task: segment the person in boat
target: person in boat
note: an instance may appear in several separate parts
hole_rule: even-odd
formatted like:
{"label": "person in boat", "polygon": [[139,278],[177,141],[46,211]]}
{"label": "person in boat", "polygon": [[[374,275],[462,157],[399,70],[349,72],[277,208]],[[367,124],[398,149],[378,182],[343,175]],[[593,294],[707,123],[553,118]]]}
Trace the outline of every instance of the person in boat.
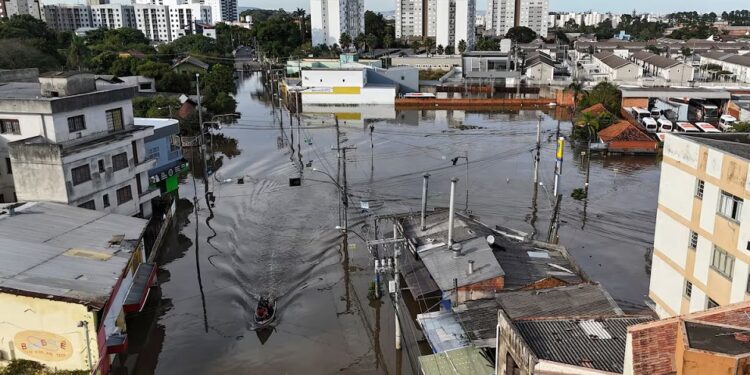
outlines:
{"label": "person in boat", "polygon": [[259,305],[256,312],[257,316],[261,319],[264,319],[268,317],[273,311],[273,309],[269,300],[264,298],[261,298],[260,302],[259,300]]}

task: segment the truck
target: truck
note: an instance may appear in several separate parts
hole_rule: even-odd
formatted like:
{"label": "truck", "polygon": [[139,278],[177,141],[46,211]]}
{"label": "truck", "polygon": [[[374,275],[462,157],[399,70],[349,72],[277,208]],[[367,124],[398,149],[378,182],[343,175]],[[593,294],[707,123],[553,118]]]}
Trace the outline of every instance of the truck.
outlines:
{"label": "truck", "polygon": [[673,122],[682,121],[688,121],[688,103],[683,103],[674,99],[655,99],[653,104],[652,111],[657,110],[661,112],[662,116]]}
{"label": "truck", "polygon": [[703,122],[713,124],[717,124],[719,121],[719,107],[708,101],[700,99],[689,99],[689,106],[688,121],[695,122]]}

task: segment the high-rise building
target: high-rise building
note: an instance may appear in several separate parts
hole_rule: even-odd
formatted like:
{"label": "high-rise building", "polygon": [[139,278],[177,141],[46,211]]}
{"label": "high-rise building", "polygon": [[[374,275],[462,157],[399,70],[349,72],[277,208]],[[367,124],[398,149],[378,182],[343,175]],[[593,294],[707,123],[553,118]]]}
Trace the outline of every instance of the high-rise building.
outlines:
{"label": "high-rise building", "polygon": [[94,28],[101,28],[116,29],[124,27],[132,28],[136,28],[137,26],[134,7],[132,5],[110,4],[105,4],[101,5],[92,5],[91,8],[92,23]]}
{"label": "high-rise building", "polygon": [[486,28],[494,30],[496,36],[505,36],[510,28],[521,26],[528,27],[541,36],[546,36],[548,29],[548,22],[547,20],[549,8],[548,0],[488,0],[487,11],[487,24]]}
{"label": "high-rise building", "polygon": [[27,14],[32,16],[38,19],[42,19],[41,0],[2,0],[6,17],[10,17],[16,15],[22,15]]}
{"label": "high-rise building", "polygon": [[47,23],[50,28],[59,31],[74,31],[79,28],[84,27],[88,28],[92,27],[92,21],[89,5],[71,4],[51,4],[42,6],[43,20]]}
{"label": "high-rise building", "polygon": [[663,318],[694,312],[747,300],[750,292],[749,274],[750,270],[750,208],[744,208],[744,201],[750,198],[750,179],[747,171],[750,166],[750,143],[746,135],[729,133],[700,135],[668,134],[665,139],[655,228],[649,296],[654,303],[657,314]]}
{"label": "high-rise building", "polygon": [[396,22],[396,38],[401,39],[416,39],[436,36],[436,14],[437,0],[397,0],[395,20]]}
{"label": "high-rise building", "polygon": [[467,50],[469,50],[474,46],[475,40],[475,25],[476,17],[475,0],[437,0],[436,15],[436,45],[449,46],[453,46],[457,52],[462,41],[466,43]]}
{"label": "high-rise building", "polygon": [[171,35],[172,39],[176,39],[183,36],[195,33],[195,24],[197,20],[208,24],[212,19],[212,7],[198,3],[191,3],[189,4],[182,4],[173,6],[169,6],[169,11]]}
{"label": "high-rise building", "polygon": [[311,18],[312,40],[313,45],[327,44],[328,45],[338,44],[341,34],[346,33],[353,38],[364,32],[364,15],[365,11],[364,0],[311,0]]}
{"label": "high-rise building", "polygon": [[167,5],[145,4],[135,4],[134,7],[136,18],[137,29],[143,32],[146,37],[151,40],[157,42],[168,42],[172,40],[171,31],[171,25],[169,19],[169,8]]}

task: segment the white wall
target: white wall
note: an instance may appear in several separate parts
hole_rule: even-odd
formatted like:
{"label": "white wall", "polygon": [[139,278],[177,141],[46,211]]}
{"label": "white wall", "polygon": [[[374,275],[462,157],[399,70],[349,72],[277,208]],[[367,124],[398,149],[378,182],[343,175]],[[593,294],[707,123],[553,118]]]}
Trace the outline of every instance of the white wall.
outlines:
{"label": "white wall", "polygon": [[[657,256],[653,256],[651,273],[650,286],[649,290],[665,303],[668,308],[675,312],[680,312],[683,295],[684,279],[681,274]],[[667,311],[657,311],[661,318],[667,318]]]}
{"label": "white wall", "polygon": [[366,75],[364,70],[303,70],[302,77],[302,87],[325,87],[329,88],[338,87],[364,87],[366,83]]}
{"label": "white wall", "polygon": [[747,292],[748,273],[749,269],[748,264],[744,262],[740,259],[735,259],[732,281],[730,299],[729,303],[734,303],[744,301],[745,296]]}
{"label": "white wall", "polygon": [[693,285],[692,290],[689,306],[689,311],[690,313],[702,311],[706,309],[707,303],[707,296],[705,292],[696,285]]}
{"label": "white wall", "polygon": [[436,5],[436,45],[441,45],[445,46],[454,45],[457,50],[456,42],[451,43],[451,37],[455,31],[451,29],[450,16],[450,0],[437,0]]}
{"label": "white wall", "polygon": [[662,163],[662,172],[660,180],[659,195],[659,204],[663,205],[681,216],[688,221],[691,220],[694,194],[694,189],[696,182],[695,177],[666,163]]}
{"label": "white wall", "polygon": [[690,230],[686,227],[673,219],[669,215],[658,209],[655,230],[654,248],[660,251],[675,263],[684,269],[686,266],[687,255],[689,243]]}
{"label": "white wall", "polygon": [[713,246],[711,242],[707,239],[705,237],[699,236],[696,251],[696,257],[694,267],[693,276],[699,281],[705,285],[708,283],[709,266],[711,261]]}
{"label": "white wall", "polygon": [[[52,118],[53,122],[45,124],[48,126],[47,136],[53,142],[63,142],[78,138],[78,133],[83,137],[108,131],[106,117],[106,110],[122,108],[123,126],[133,125],[133,112],[131,100],[123,100],[117,102],[77,109],[66,112],[55,113]],[[79,115],[84,115],[86,128],[79,132],[69,133],[68,118]]]}
{"label": "white wall", "polygon": [[692,142],[671,134],[667,134],[665,140],[663,153],[664,157],[669,157],[694,169],[698,169],[700,146],[696,143]]}
{"label": "white wall", "polygon": [[723,153],[713,149],[708,149],[708,156],[706,168],[706,173],[710,176],[719,179],[721,178],[721,174],[723,161]]}

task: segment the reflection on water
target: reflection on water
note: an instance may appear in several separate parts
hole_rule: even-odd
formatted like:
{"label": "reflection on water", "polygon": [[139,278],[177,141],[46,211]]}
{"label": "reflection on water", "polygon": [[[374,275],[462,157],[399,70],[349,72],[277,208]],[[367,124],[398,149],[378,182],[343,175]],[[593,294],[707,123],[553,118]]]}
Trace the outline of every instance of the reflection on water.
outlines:
{"label": "reflection on water", "polygon": [[[551,211],[551,191],[557,121],[566,135],[572,126],[560,109],[483,111],[403,111],[380,107],[304,107],[301,116],[272,110],[258,76],[243,79],[236,96],[242,116],[237,122],[216,132],[214,176],[207,184],[217,199],[209,211],[201,183],[195,191],[190,177],[180,186],[180,195],[189,200],[199,197],[195,208],[181,203],[182,219],[169,243],[162,270],[171,276],[162,282],[163,301],[170,301],[157,321],[164,333],[155,373],[308,373],[312,367],[315,373],[408,373],[409,366],[393,348],[393,311],[388,302],[369,306],[366,295],[372,277],[367,248],[352,236],[342,252],[341,235],[335,228],[339,220],[338,188],[325,174],[311,171],[313,167],[334,177],[338,174],[336,119],[342,145],[357,147],[346,154],[351,207],[369,204],[370,210],[349,209],[349,220],[367,238],[370,226],[366,225],[369,215],[420,210],[422,173],[431,173],[429,206],[448,206],[449,178],[460,177],[456,200],[463,203],[469,189],[468,209],[485,222],[540,234],[547,233]],[[654,157],[641,158],[595,156],[592,160],[588,202],[572,200],[570,193],[584,184],[585,170],[578,150],[568,146],[561,182],[562,203],[560,238],[591,278],[601,282],[626,309],[640,309],[648,284],[643,258],[652,241],[659,173],[658,162]],[[272,334],[254,331],[253,312],[259,295],[278,297],[279,316]],[[532,184],[537,116],[543,115],[540,173],[543,189]],[[195,267],[199,264],[207,314],[204,320],[202,299]],[[451,158],[467,155],[469,180],[463,160],[453,165]],[[302,177],[302,187],[289,186],[289,179]]]}

